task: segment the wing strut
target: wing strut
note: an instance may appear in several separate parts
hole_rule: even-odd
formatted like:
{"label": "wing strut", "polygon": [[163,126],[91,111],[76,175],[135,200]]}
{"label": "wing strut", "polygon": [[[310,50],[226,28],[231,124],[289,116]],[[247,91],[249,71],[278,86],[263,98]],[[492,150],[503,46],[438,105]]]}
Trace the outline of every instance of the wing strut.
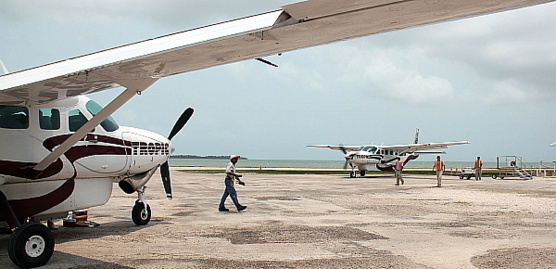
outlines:
{"label": "wing strut", "polygon": [[44,171],[51,164],[72,147],[92,130],[128,101],[136,94],[142,92],[159,79],[150,78],[152,79],[143,79],[140,81],[126,81],[129,83],[119,83],[122,84],[129,84],[130,87],[128,87],[117,97],[113,100],[103,109],[98,113],[55,149],[33,168],[33,170],[40,171]]}

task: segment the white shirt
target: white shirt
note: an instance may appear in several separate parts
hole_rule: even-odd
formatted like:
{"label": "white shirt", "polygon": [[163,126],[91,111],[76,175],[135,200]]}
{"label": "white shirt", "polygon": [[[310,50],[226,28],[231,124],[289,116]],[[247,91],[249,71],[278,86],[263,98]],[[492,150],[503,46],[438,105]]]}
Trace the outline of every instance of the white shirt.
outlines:
{"label": "white shirt", "polygon": [[235,165],[231,162],[230,161],[226,168],[226,179],[233,180],[234,178],[234,176],[227,173],[235,173],[236,170]]}

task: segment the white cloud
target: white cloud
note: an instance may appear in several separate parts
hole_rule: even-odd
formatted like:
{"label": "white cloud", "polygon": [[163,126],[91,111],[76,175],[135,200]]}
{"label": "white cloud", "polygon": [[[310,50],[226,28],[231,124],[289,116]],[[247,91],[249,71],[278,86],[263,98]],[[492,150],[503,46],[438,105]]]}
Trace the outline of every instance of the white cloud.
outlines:
{"label": "white cloud", "polygon": [[543,98],[543,94],[538,92],[537,90],[516,80],[510,79],[506,80],[500,81],[494,84],[492,90],[486,93],[479,98],[477,98],[487,104],[520,104],[524,103],[535,102]]}
{"label": "white cloud", "polygon": [[231,1],[209,0],[198,1],[164,0],[155,1],[145,0],[124,1],[120,0],[97,0],[93,1],[73,0],[28,0],[24,1],[12,0],[2,0],[0,4],[0,12],[3,16],[18,19],[25,19],[31,17],[44,17],[54,21],[67,22],[77,19],[103,20],[126,19],[135,19],[173,26],[177,24],[192,27],[198,27],[222,21],[269,11],[289,3],[296,2],[295,0],[275,0],[271,3],[261,1],[239,0]]}

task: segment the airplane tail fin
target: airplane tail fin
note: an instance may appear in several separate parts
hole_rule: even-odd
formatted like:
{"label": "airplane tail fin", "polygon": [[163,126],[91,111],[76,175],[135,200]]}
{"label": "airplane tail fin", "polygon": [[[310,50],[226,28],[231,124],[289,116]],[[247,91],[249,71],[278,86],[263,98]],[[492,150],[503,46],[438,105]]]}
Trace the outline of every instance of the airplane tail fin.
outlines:
{"label": "airplane tail fin", "polygon": [[414,144],[418,144],[419,138],[418,139],[419,135],[419,128],[416,128],[416,132],[414,142]]}
{"label": "airplane tail fin", "polygon": [[8,69],[6,67],[1,59],[0,60],[0,69],[1,69],[3,73],[0,75],[4,75],[9,73]]}

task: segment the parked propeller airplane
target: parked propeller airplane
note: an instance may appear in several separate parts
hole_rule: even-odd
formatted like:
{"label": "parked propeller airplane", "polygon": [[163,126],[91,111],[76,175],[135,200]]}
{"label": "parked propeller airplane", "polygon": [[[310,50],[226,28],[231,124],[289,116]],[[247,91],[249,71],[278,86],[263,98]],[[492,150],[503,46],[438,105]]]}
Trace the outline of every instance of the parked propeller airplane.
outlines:
{"label": "parked propeller airplane", "polygon": [[419,155],[428,154],[444,154],[447,152],[442,152],[422,151],[425,150],[430,150],[446,148],[453,145],[469,144],[469,141],[452,142],[436,143],[418,144],[419,129],[417,129],[414,142],[413,144],[385,146],[381,145],[346,146],[340,145],[336,146],[324,145],[307,145],[307,147],[326,148],[343,151],[345,160],[344,170],[349,164],[352,169],[350,173],[350,177],[356,177],[356,168],[361,176],[365,176],[366,171],[392,171],[396,161],[400,161],[406,164],[411,160],[417,159]]}
{"label": "parked propeller airplane", "polygon": [[[63,217],[68,211],[88,208],[106,203],[110,196],[114,180],[125,193],[137,193],[138,198],[132,211],[132,219],[139,225],[148,223],[152,212],[144,197],[144,186],[160,166],[167,195],[171,197],[167,160],[173,149],[170,140],[188,120],[194,110],[186,110],[167,138],[148,131],[118,126],[110,115],[132,98],[145,90],[159,79],[168,76],[254,58],[347,39],[427,24],[496,12],[554,1],[550,0],[446,0],[442,1],[390,0],[310,0],[285,6],[279,10],[208,26],[114,48],[26,70],[0,76],[0,138],[3,144],[0,153],[0,221],[12,230],[8,251],[11,260],[20,267],[36,267],[46,264],[54,252],[54,238],[46,227],[29,219],[46,220]],[[123,88],[121,94],[103,108],[84,95],[115,88]]]}

